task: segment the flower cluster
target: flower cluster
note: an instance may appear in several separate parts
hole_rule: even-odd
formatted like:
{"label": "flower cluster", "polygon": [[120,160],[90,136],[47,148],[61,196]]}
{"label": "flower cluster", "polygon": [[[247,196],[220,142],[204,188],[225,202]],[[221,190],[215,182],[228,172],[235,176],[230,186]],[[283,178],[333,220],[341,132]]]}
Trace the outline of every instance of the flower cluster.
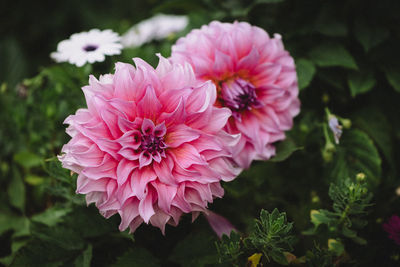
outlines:
{"label": "flower cluster", "polygon": [[[291,129],[293,117],[299,112],[297,79],[293,60],[283,46],[279,34],[272,38],[263,30],[245,23],[227,23],[213,22],[177,41],[170,60],[159,55],[159,63],[156,70],[138,57],[134,59],[136,67],[130,64],[116,63],[115,74],[102,75],[98,80],[91,75],[88,86],[82,87],[88,107],[79,110],[64,121],[69,125],[67,132],[72,138],[63,148],[59,158],[64,167],[78,174],[77,193],[85,194],[87,203],[95,203],[103,216],[109,217],[117,213],[121,216],[120,231],[129,228],[133,232],[143,222],[159,227],[164,234],[166,224],[178,225],[182,213],[191,213],[194,219],[201,212],[205,213],[212,227],[218,232],[228,232],[233,227],[225,219],[206,210],[215,197],[222,197],[224,192],[220,182],[232,180],[255,159],[268,159],[275,154],[273,143],[285,138],[284,131]],[[84,58],[72,62],[82,65]],[[86,46],[97,43],[83,42]]]}

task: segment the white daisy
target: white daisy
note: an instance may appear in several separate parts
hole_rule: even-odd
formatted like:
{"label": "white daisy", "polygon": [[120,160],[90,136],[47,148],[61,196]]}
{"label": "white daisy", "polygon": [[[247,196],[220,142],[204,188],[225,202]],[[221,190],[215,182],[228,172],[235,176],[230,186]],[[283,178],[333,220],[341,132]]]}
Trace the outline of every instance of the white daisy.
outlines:
{"label": "white daisy", "polygon": [[165,38],[174,33],[184,30],[188,24],[188,16],[183,16],[159,14],[132,26],[122,37],[121,41],[124,47],[136,47],[140,46],[145,43],[151,42],[153,40],[160,40]]}
{"label": "white daisy", "polygon": [[64,40],[58,44],[56,52],[51,53],[51,58],[58,62],[68,62],[77,66],[80,67],[87,63],[101,62],[105,60],[105,55],[116,55],[121,53],[122,46],[120,43],[120,36],[116,33],[110,30],[101,31],[97,29],[93,29],[88,32],[82,32],[71,35],[70,39]]}

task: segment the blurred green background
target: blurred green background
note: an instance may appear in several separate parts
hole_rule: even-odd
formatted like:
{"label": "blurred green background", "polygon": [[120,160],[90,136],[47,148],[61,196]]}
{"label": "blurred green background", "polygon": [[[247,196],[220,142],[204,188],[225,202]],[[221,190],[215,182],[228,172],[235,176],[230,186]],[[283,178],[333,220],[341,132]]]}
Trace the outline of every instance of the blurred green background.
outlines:
{"label": "blurred green background", "polygon": [[[254,218],[258,218],[261,209],[285,211],[289,220],[293,222],[296,240],[292,253],[299,258],[311,250],[315,257],[331,257],[326,266],[372,266],[399,266],[400,250],[382,229],[382,223],[393,214],[400,214],[399,196],[394,192],[400,185],[399,175],[400,145],[400,1],[392,0],[371,1],[367,0],[232,0],[222,1],[204,0],[82,1],[1,1],[0,6],[0,260],[0,265],[25,266],[220,266],[218,251],[213,243],[218,240],[202,216],[191,225],[190,216],[185,216],[178,227],[167,226],[166,236],[162,236],[159,230],[143,224],[132,236],[118,231],[119,218],[115,216],[107,220],[100,216],[94,206],[86,208],[83,197],[75,195],[75,178],[61,168],[56,158],[63,144],[69,140],[62,122],[66,117],[85,105],[81,87],[87,84],[89,73],[98,74],[113,72],[113,63],[117,61],[131,62],[131,57],[140,57],[156,66],[156,52],[169,56],[171,46],[178,37],[213,20],[229,21],[247,21],[264,29],[270,34],[281,33],[286,48],[295,59],[298,73],[302,110],[288,136],[288,140],[278,146],[282,161],[256,162],[235,181],[225,185],[225,197],[214,202],[210,208],[229,219],[245,237],[252,232]],[[121,55],[109,58],[104,62],[81,68],[66,64],[55,64],[48,55],[56,49],[57,43],[75,33],[95,28],[110,29],[122,34],[133,25],[158,13],[188,15],[190,20],[189,27],[179,34],[135,48],[125,49]],[[355,175],[360,172],[365,173],[369,190],[374,194],[368,215],[363,217],[369,222],[357,232],[369,243],[362,245],[326,226],[313,235],[303,234],[313,225],[309,215],[312,209],[331,209],[332,202],[328,195],[329,184]],[[351,129],[345,129],[341,143],[327,150],[327,143],[332,142],[332,135],[324,136],[326,122],[325,107],[338,116],[352,120]],[[339,255],[330,255],[327,242],[328,238],[336,238],[345,246],[345,252]],[[246,251],[239,266],[244,266],[249,255]],[[262,257],[262,263],[271,266],[278,265]],[[324,250],[320,255],[312,249],[318,245]],[[309,263],[297,263],[301,266],[314,266]]]}

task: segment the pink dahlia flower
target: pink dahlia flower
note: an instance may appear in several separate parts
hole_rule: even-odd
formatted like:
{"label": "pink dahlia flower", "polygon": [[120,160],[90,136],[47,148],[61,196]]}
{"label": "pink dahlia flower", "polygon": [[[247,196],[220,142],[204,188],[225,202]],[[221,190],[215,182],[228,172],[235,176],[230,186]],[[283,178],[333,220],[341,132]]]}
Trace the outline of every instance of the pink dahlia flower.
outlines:
{"label": "pink dahlia flower", "polygon": [[207,25],[190,32],[186,37],[180,38],[172,48],[171,61],[176,62],[189,62],[192,66],[197,77],[203,81],[212,80],[217,87],[218,93],[216,105],[230,108],[232,116],[227,123],[225,129],[230,133],[236,134],[241,133],[241,138],[234,150],[234,158],[239,165],[246,168],[250,166],[252,160],[267,160],[276,153],[273,143],[285,138],[284,132],[292,127],[293,119],[299,112],[298,86],[294,60],[284,48],[280,35],[276,34],[273,39],[262,29],[244,22],[224,23],[214,21]]}
{"label": "pink dahlia flower", "polygon": [[119,213],[121,217],[120,231],[129,227],[132,233],[143,222],[159,227],[164,234],[166,222],[176,226],[182,213],[193,213],[194,219],[216,197],[222,197],[224,192],[219,181],[231,181],[240,170],[231,163],[229,148],[238,142],[239,136],[229,135],[222,129],[232,112],[227,108],[219,108],[214,106],[216,99],[216,88],[212,82],[198,82],[190,65],[171,64],[168,60],[160,56],[159,66],[155,69],[140,59],[134,59],[136,68],[129,64],[117,63],[115,74],[102,76],[98,80],[91,75],[88,86],[83,87],[88,108],[78,110],[75,115],[69,116],[65,121],[69,126],[66,132],[73,138],[62,149],[62,154],[59,158],[64,167],[78,174],[77,193],[86,194],[87,203],[95,203],[102,215],[107,218],[114,214]]}

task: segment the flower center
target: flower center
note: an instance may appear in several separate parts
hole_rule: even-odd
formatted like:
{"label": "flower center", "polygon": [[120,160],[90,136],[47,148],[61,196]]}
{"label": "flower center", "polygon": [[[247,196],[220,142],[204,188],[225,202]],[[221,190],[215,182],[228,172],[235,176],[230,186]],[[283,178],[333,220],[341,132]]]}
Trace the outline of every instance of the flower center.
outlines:
{"label": "flower center", "polygon": [[85,46],[84,45],[83,50],[87,52],[91,52],[97,50],[98,48],[98,46],[97,45],[93,45],[89,44]]}
{"label": "flower center", "polygon": [[151,154],[157,153],[163,153],[165,148],[166,148],[166,143],[165,145],[163,137],[158,137],[151,134],[149,135],[147,135],[143,133],[141,140],[141,144],[139,149],[140,149],[143,151],[145,151]]}
{"label": "flower center", "polygon": [[161,162],[162,157],[166,158],[165,150],[167,146],[164,141],[164,136],[166,133],[166,127],[164,123],[155,126],[153,122],[148,119],[144,119],[141,127],[140,132],[138,131],[134,138],[134,142],[137,147],[136,153],[138,154],[139,161],[140,167],[146,166],[152,163],[153,160],[159,163]]}
{"label": "flower center", "polygon": [[222,83],[221,88],[221,93],[220,97],[222,103],[232,111],[232,114],[235,119],[241,120],[241,112],[254,108],[258,108],[262,106],[262,104],[257,98],[255,87],[250,83],[242,79],[238,78],[236,79],[227,81]]}

